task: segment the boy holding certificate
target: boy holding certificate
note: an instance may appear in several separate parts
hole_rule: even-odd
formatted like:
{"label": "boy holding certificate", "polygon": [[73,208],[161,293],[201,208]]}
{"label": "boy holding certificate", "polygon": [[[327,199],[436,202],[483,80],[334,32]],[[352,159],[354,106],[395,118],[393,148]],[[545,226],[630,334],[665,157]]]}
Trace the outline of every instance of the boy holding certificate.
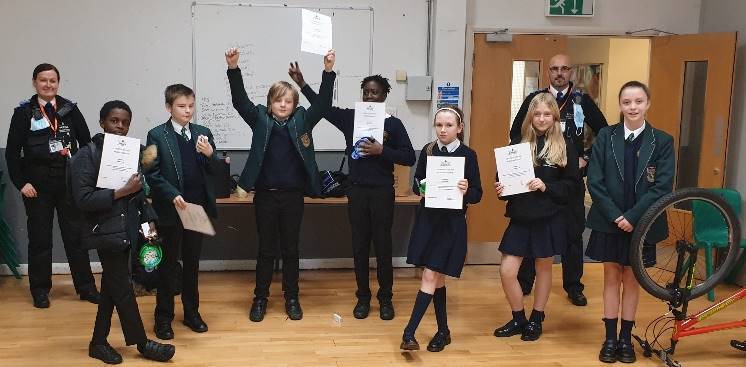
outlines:
{"label": "boy holding certificate", "polygon": [[[182,292],[181,296],[184,312],[184,324],[195,332],[201,333],[209,330],[199,312],[198,271],[203,234],[185,229],[176,210],[185,210],[188,203],[202,205],[209,217],[217,218],[216,199],[210,176],[216,174],[218,161],[212,132],[207,128],[193,123],[195,96],[192,89],[182,84],[174,84],[165,89],[166,110],[172,115],[168,121],[150,130],[147,136],[147,146],[156,146],[157,154],[152,169],[146,172],[146,180],[150,187],[154,208],[159,218],[160,232],[163,238],[163,257],[160,270],[162,277],[157,293],[155,316],[155,333],[158,338],[168,340],[174,337],[171,323],[174,317],[174,285],[182,281]],[[179,251],[184,265],[181,279],[177,278],[177,265]]]}
{"label": "boy holding certificate", "polygon": [[[527,114],[522,125],[522,143],[529,143],[534,167],[534,178],[527,182],[529,192],[503,197],[506,187],[499,182],[495,182],[496,194],[503,200],[507,200],[506,216],[512,218],[503,236],[499,249],[502,253],[500,272],[503,289],[511,307],[513,319],[493,332],[496,337],[508,337],[520,334],[523,341],[537,340],[541,336],[545,309],[551,287],[551,269],[554,255],[563,254],[567,245],[567,235],[563,212],[569,196],[577,190],[581,184],[578,174],[577,156],[570,140],[562,135],[559,119],[559,109],[555,98],[549,93],[539,93],[531,100]],[[535,259],[536,287],[533,310],[529,319],[525,316],[522,291],[517,277],[519,268],[524,258]]]}
{"label": "boy holding certificate", "polygon": [[418,161],[413,189],[419,195],[424,196],[425,191],[434,184],[429,182],[426,189],[423,182],[426,178],[428,156],[435,157],[460,158],[464,160],[463,178],[456,183],[462,197],[461,209],[446,209],[425,207],[425,197],[420,204],[408,247],[407,263],[424,267],[420,289],[417,294],[410,319],[404,331],[400,349],[405,350],[419,350],[419,345],[415,337],[415,332],[431,301],[434,305],[438,330],[427,346],[427,351],[440,352],[452,341],[447,322],[445,276],[459,277],[465,261],[467,247],[467,232],[465,215],[468,204],[476,204],[481,200],[482,192],[476,153],[462,142],[464,125],[463,114],[457,106],[442,107],[436,111],[434,124],[438,139],[423,147]]}
{"label": "boy holding certificate", "polygon": [[[392,262],[392,242],[391,233],[393,218],[395,194],[394,189],[394,164],[412,166],[415,162],[415,154],[408,135],[401,120],[393,116],[386,116],[381,127],[375,127],[372,116],[377,113],[379,119],[383,119],[385,114],[383,104],[391,88],[387,79],[377,75],[365,77],[361,83],[363,102],[356,105],[356,109],[332,108],[323,116],[344,134],[346,142],[346,154],[349,158],[349,178],[353,186],[347,191],[349,216],[352,232],[352,241],[358,300],[353,312],[354,318],[363,319],[367,317],[370,309],[371,291],[369,285],[369,264],[370,244],[372,239],[375,246],[379,290],[377,296],[380,305],[379,314],[381,319],[390,320],[394,318],[394,310],[392,302],[393,273]],[[305,82],[297,63],[290,65],[289,75],[300,87],[303,94],[312,103],[317,99],[317,95]],[[367,126],[371,134],[363,138],[358,138],[362,116],[366,117]],[[380,133],[379,138],[372,137],[376,133]]]}

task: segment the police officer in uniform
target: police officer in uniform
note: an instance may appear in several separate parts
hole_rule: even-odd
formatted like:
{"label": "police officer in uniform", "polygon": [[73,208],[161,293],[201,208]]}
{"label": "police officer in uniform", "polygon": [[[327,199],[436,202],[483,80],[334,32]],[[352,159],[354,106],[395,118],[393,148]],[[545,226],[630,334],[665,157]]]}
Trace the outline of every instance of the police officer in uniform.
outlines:
{"label": "police officer in uniform", "polygon": [[[604,127],[608,125],[604,116],[590,96],[575,88],[570,81],[572,71],[569,57],[560,53],[550,59],[548,71],[551,86],[535,92],[526,97],[513,122],[510,133],[511,143],[521,141],[521,127],[531,100],[537,93],[553,93],[560,108],[560,121],[563,132],[574,144],[579,161],[580,175],[584,177],[590,156],[590,148],[592,141],[588,141],[590,136],[594,136]],[[563,286],[571,302],[577,306],[586,306],[587,300],[583,293],[584,286],[581,282],[583,271],[583,248],[582,235],[585,225],[585,210],[584,205],[585,185],[580,185],[580,191],[572,193],[568,206],[568,249],[562,257],[563,279]],[[518,277],[524,294],[530,294],[535,276],[533,259],[524,258]]]}
{"label": "police officer in uniform", "polygon": [[97,304],[100,299],[91,270],[88,252],[82,248],[80,241],[79,215],[67,194],[66,169],[68,158],[76,152],[78,147],[91,141],[90,133],[84,118],[75,103],[57,95],[59,84],[59,71],[54,65],[44,63],[37,66],[33,72],[33,85],[38,93],[15,108],[10,125],[5,155],[11,180],[21,192],[27,215],[28,245],[28,269],[30,288],[34,306],[38,308],[48,308],[50,303],[48,295],[51,287],[53,235],[52,231],[55,208],[75,288],[81,299]]}

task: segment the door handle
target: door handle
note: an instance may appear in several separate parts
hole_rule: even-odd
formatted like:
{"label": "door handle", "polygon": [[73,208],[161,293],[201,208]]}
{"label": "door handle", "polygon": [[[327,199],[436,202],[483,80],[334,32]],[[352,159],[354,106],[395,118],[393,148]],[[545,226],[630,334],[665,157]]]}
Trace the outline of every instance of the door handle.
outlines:
{"label": "door handle", "polygon": [[718,168],[714,168],[713,170],[713,174],[717,176],[720,175],[720,169]]}

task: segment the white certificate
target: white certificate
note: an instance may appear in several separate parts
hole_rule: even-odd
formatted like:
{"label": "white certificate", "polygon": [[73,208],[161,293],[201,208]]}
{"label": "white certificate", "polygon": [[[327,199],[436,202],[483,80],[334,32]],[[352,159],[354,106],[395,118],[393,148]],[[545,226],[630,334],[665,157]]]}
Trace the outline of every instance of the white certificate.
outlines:
{"label": "white certificate", "polygon": [[504,186],[503,192],[501,196],[506,196],[529,192],[528,182],[535,178],[533,160],[529,143],[522,143],[494,149],[499,182]]}
{"label": "white certificate", "polygon": [[301,51],[325,56],[332,47],[332,24],[331,17],[304,9],[302,9],[302,26]]}
{"label": "white certificate", "polygon": [[458,188],[458,182],[464,178],[465,157],[427,156],[426,181],[425,206],[429,208],[463,209],[463,196],[461,192]]}
{"label": "white certificate", "polygon": [[132,175],[138,172],[138,162],[140,154],[140,139],[105,133],[100,168],[96,186],[100,188],[111,189],[119,189],[123,187]]}
{"label": "white certificate", "polygon": [[383,145],[384,128],[384,124],[386,116],[386,110],[385,103],[367,102],[356,102],[355,105],[354,122],[353,137],[353,144],[362,138],[371,137]]}
{"label": "white certificate", "polygon": [[184,228],[190,230],[212,236],[216,234],[213,226],[203,207],[197,204],[187,203],[186,209],[176,209]]}

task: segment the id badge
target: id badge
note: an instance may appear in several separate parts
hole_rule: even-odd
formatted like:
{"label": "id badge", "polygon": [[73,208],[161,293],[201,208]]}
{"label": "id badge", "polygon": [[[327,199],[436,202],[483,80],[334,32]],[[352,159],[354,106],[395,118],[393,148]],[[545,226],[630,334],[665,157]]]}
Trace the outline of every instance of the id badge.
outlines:
{"label": "id badge", "polygon": [[565,131],[566,125],[566,120],[562,119],[560,119],[561,130],[564,134]]}
{"label": "id badge", "polygon": [[57,139],[50,139],[49,142],[49,149],[50,153],[56,153],[62,151],[64,148],[62,141]]}

